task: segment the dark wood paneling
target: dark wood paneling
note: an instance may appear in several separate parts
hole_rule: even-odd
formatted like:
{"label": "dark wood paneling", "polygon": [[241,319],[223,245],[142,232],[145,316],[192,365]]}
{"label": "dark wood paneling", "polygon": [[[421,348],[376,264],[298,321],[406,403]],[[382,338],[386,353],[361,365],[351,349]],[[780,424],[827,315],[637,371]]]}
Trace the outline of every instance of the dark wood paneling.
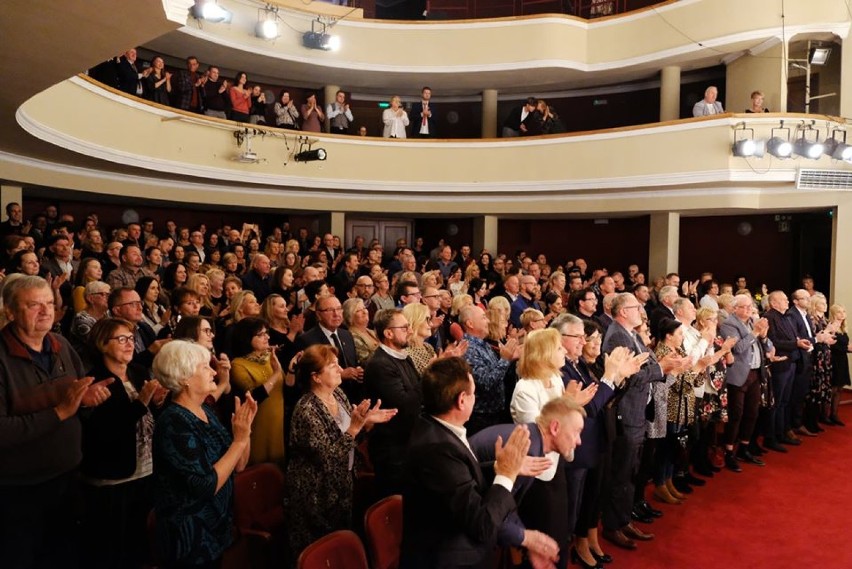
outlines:
{"label": "dark wood paneling", "polygon": [[430,250],[436,246],[439,240],[443,239],[455,249],[465,244],[473,246],[473,218],[416,218],[414,222],[414,237],[423,237],[425,249]]}
{"label": "dark wood paneling", "polygon": [[638,264],[643,272],[647,270],[649,246],[649,216],[632,218],[612,218],[605,224],[597,224],[594,219],[571,220],[518,220],[500,219],[498,226],[498,248],[500,252],[514,256],[517,250],[523,250],[532,257],[544,252],[552,267],[580,257],[584,258],[590,268],[606,268],[610,271],[618,270],[625,271],[627,266],[633,263]]}

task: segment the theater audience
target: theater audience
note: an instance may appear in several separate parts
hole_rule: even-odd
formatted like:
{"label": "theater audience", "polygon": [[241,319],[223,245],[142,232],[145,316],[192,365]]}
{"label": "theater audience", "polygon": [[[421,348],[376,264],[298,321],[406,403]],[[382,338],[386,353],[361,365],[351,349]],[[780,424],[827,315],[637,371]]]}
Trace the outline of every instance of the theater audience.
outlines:
{"label": "theater audience", "polygon": [[325,116],[317,101],[316,93],[309,93],[306,99],[306,103],[301,105],[301,113],[302,121],[301,130],[308,132],[322,132],[322,124],[325,120]]}
{"label": "theater audience", "polygon": [[251,106],[251,92],[248,88],[247,83],[247,74],[244,72],[238,72],[234,80],[234,84],[230,87],[229,94],[231,109],[231,120],[244,123],[248,123],[250,118],[249,114]]}
{"label": "theater audience", "polygon": [[276,125],[281,128],[293,130],[298,130],[300,126],[298,122],[299,116],[299,111],[296,107],[295,103],[290,96],[290,92],[286,89],[282,89],[279,95],[278,100],[274,105],[273,109],[275,117]]}
{"label": "theater audience", "polygon": [[85,304],[84,308],[75,314],[70,329],[70,339],[73,347],[83,361],[89,361],[87,348],[89,335],[93,326],[108,314],[108,299],[110,292],[110,287],[105,283],[98,281],[92,281],[86,285],[84,294]]}
{"label": "theater audience", "polygon": [[763,106],[764,100],[764,94],[760,91],[753,91],[750,96],[751,106],[744,111],[747,113],[767,113],[770,111]]}
{"label": "theater audience", "polygon": [[365,368],[368,361],[379,346],[379,340],[374,331],[368,328],[369,322],[369,314],[364,305],[364,301],[359,298],[349,298],[343,304],[343,315],[344,323],[354,339],[358,365]]}
{"label": "theater audience", "polygon": [[703,99],[695,103],[693,107],[693,117],[699,117],[720,114],[724,112],[721,102],[717,101],[718,91],[717,87],[714,86],[710,86],[706,88]]}

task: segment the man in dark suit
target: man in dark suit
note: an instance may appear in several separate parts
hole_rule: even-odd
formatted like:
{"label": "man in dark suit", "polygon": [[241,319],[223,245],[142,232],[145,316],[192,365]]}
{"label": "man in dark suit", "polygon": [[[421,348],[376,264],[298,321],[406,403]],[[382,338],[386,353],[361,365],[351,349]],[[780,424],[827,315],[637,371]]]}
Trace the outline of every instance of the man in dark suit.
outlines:
{"label": "man in dark suit", "polygon": [[[535,422],[527,425],[530,435],[529,460],[534,461],[532,474],[525,467],[514,484],[512,492],[518,507],[518,513],[512,512],[504,521],[498,534],[498,545],[525,548],[533,567],[549,566],[552,556],[546,552],[558,547],[560,552],[558,567],[567,566],[572,528],[571,520],[565,515],[567,498],[565,472],[565,461],[572,461],[580,444],[580,435],[583,430],[585,411],[573,399],[557,398],[544,405]],[[507,441],[516,425],[501,424],[486,428],[470,438],[470,445],[479,461],[486,479],[492,479],[497,437]]]}
{"label": "man in dark suit", "polygon": [[748,295],[737,295],[733,302],[733,313],[719,326],[720,336],[727,338],[735,338],[736,342],[732,347],[731,352],[735,361],[728,366],[726,377],[728,393],[728,421],[725,426],[725,463],[727,468],[735,472],[741,472],[740,460],[761,466],[765,464],[759,457],[752,453],[749,447],[752,435],[759,416],[761,376],[764,366],[765,352],[763,342],[768,332],[769,326],[768,320],[761,318],[752,324],[751,317],[753,302]]}
{"label": "man in dark suit", "polygon": [[142,303],[139,294],[131,287],[123,287],[112,290],[108,298],[108,307],[112,316],[125,319],[135,325],[135,348],[132,362],[146,368],[149,372],[155,356],[163,345],[171,340],[171,338],[157,339],[155,331],[148,324],[143,321]]}
{"label": "man in dark suit", "polygon": [[136,49],[130,48],[119,60],[117,67],[118,85],[120,90],[128,94],[141,97],[143,93],[141,79],[142,75],[138,70],[136,65],[137,53]]}
{"label": "man in dark suit", "polygon": [[350,331],[340,328],[343,322],[342,307],[340,301],[334,296],[317,298],[316,305],[317,325],[296,338],[297,351],[303,350],[311,345],[320,344],[326,344],[334,346],[338,351],[338,363],[341,369],[341,376],[343,380],[342,388],[352,403],[357,404],[363,400],[363,383],[364,371],[358,364],[354,341]]}
{"label": "man in dark suit", "polygon": [[486,487],[479,464],[467,440],[464,425],[473,410],[476,388],[468,365],[460,358],[443,358],[432,363],[423,375],[422,386],[425,415],[419,418],[410,439],[405,466],[405,483],[403,493],[403,533],[401,546],[400,569],[448,567],[492,567],[491,553],[504,520],[517,507],[511,492],[530,446],[530,436],[526,426],[516,426],[504,447],[498,439],[495,451],[495,478],[491,487]]}
{"label": "man in dark suit", "polygon": [[817,421],[813,411],[806,417],[805,409],[805,399],[810,387],[811,379],[813,372],[812,347],[817,341],[814,323],[808,312],[810,301],[810,293],[806,290],[800,289],[794,291],[791,295],[792,305],[786,313],[796,330],[796,337],[808,340],[812,348],[805,349],[799,348],[800,357],[796,364],[795,372],[791,394],[790,415],[791,429],[797,434],[807,436],[816,436]]}
{"label": "man in dark suit", "polygon": [[769,294],[769,310],[764,314],[769,323],[768,337],[775,347],[776,356],[787,356],[786,360],[774,362],[771,367],[772,375],[772,385],[775,401],[772,420],[764,438],[764,445],[773,450],[780,443],[796,446],[802,443],[792,435],[790,416],[790,404],[797,363],[801,358],[802,351],[810,349],[811,345],[807,339],[797,337],[796,326],[786,314],[789,307],[789,300],[783,291],[774,291]]}
{"label": "man in dark suit", "polygon": [[383,406],[397,409],[398,413],[390,422],[373,427],[368,440],[370,457],[376,473],[376,486],[383,496],[401,493],[404,459],[409,437],[421,410],[420,376],[406,351],[411,335],[411,329],[401,309],[387,309],[377,312],[374,322],[376,334],[381,343],[365,368],[364,378],[367,395],[372,401],[381,400]]}
{"label": "man in dark suit", "polygon": [[658,304],[651,312],[649,316],[649,328],[652,338],[656,338],[658,333],[658,328],[659,322],[665,318],[675,319],[673,306],[678,297],[678,291],[676,286],[667,285],[662,288],[658,295]]}
{"label": "man in dark suit", "polygon": [[258,254],[251,260],[251,268],[242,278],[243,289],[251,291],[254,295],[258,303],[262,303],[271,293],[272,280],[270,259],[265,254]]}
{"label": "man in dark suit", "polygon": [[409,121],[412,126],[411,138],[436,138],[434,110],[431,100],[431,91],[430,87],[423,87],[421,93],[421,100],[412,104],[409,114]]}
{"label": "man in dark suit", "polygon": [[[617,407],[617,434],[613,447],[609,493],[604,489],[603,520],[603,537],[620,547],[634,550],[637,546],[634,539],[647,539],[647,535],[632,526],[631,521],[635,490],[633,480],[644,440],[646,416],[653,414],[653,405],[650,409],[650,383],[664,380],[666,374],[684,369],[689,365],[689,359],[669,356],[658,361],[651,354],[639,371],[626,379],[626,387]],[[632,293],[619,293],[613,301],[611,310],[614,321],[607,332],[602,345],[602,352],[608,354],[618,347],[624,347],[632,352],[643,353],[648,351],[634,330],[642,323],[641,313],[642,306]]]}

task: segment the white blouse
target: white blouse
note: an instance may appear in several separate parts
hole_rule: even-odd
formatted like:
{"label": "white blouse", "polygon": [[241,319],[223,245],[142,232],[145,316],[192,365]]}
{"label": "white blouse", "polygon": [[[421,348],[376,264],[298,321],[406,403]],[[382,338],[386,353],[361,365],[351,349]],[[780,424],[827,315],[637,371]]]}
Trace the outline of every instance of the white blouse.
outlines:
{"label": "white blouse", "polygon": [[402,112],[398,117],[394,110],[390,108],[383,110],[383,120],[384,126],[383,137],[388,138],[394,138],[406,139],[406,128],[409,124],[409,120],[408,115],[402,107],[399,107]]}

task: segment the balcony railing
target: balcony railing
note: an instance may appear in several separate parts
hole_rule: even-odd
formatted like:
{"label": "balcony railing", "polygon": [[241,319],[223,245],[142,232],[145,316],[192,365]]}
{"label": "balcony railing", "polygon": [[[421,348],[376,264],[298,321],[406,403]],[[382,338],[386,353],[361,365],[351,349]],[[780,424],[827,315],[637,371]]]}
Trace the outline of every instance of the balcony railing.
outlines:
{"label": "balcony railing", "polygon": [[[591,19],[619,14],[647,7],[651,5],[669,3],[658,0],[427,0],[427,20],[454,20],[513,17],[541,14],[566,14]],[[372,18],[376,16],[376,0],[351,0],[349,4],[363,9],[365,17]]]}

